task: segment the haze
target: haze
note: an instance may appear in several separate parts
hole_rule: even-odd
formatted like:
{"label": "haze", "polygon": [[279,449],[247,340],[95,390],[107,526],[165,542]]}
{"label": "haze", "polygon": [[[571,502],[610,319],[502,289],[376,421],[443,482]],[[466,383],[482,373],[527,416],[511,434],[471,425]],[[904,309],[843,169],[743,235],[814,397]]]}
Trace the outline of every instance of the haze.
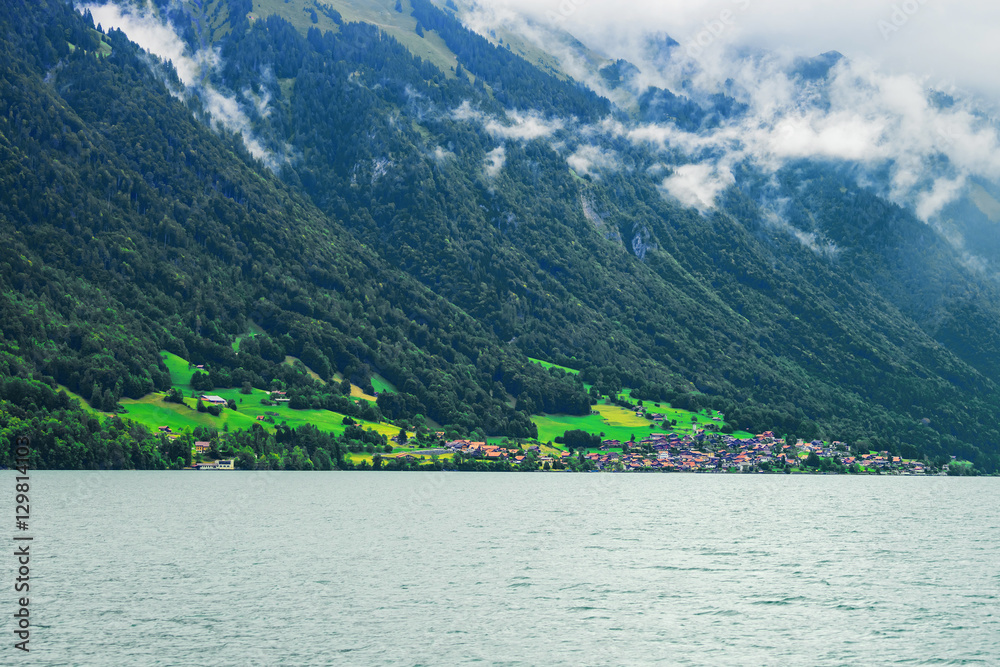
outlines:
{"label": "haze", "polygon": [[732,46],[757,48],[808,56],[834,50],[851,57],[876,59],[888,73],[913,73],[925,78],[941,90],[954,85],[997,100],[1000,89],[993,64],[1000,61],[1000,46],[996,26],[1000,25],[1000,5],[974,0],[913,0],[894,2],[863,0],[814,0],[806,3],[787,0],[640,0],[624,3],[601,0],[482,0],[477,4],[521,12],[563,26],[576,36],[617,56],[627,55],[627,44],[640,32],[665,31],[686,47],[728,11],[731,19],[717,39]]}

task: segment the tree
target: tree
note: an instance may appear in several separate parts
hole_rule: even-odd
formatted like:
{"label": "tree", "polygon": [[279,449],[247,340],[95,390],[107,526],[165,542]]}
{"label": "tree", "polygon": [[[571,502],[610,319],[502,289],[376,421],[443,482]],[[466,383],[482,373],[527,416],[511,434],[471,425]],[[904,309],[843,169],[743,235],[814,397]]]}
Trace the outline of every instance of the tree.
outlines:
{"label": "tree", "polygon": [[101,410],[103,397],[100,386],[96,382],[92,385],[89,402],[94,409]]}
{"label": "tree", "polygon": [[202,399],[199,398],[197,401],[196,408],[197,412],[202,413],[208,412],[207,411],[207,409]]}
{"label": "tree", "polygon": [[105,389],[101,401],[101,410],[105,412],[117,412],[117,402],[110,389]]}
{"label": "tree", "polygon": [[163,400],[170,403],[184,404],[182,392],[175,388],[171,388],[167,393]]}
{"label": "tree", "polygon": [[252,386],[250,382],[244,381],[240,390],[240,393],[246,395],[252,394]]}
{"label": "tree", "polygon": [[199,371],[196,371],[192,376],[190,384],[191,384],[192,388],[198,391],[210,391],[214,388],[214,384],[210,378],[210,374]]}
{"label": "tree", "polygon": [[317,469],[325,471],[329,471],[333,469],[333,462],[329,454],[325,449],[317,448],[313,456],[315,464]]}
{"label": "tree", "polygon": [[405,429],[401,429],[397,437],[398,442],[401,446],[406,443],[408,439],[407,433]]}
{"label": "tree", "polygon": [[815,468],[821,467],[822,461],[818,455],[814,452],[810,452],[804,464],[808,467]]}
{"label": "tree", "polygon": [[254,470],[257,466],[257,458],[253,451],[247,447],[239,451],[235,459],[235,467],[241,470]]}

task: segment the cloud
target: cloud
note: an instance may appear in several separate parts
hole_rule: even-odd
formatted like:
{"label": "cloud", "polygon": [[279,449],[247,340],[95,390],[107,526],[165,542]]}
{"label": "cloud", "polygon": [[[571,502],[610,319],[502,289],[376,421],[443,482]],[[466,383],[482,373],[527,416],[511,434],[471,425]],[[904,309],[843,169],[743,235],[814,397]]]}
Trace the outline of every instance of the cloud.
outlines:
{"label": "cloud", "polygon": [[672,174],[663,181],[663,188],[685,206],[698,209],[703,212],[714,207],[717,196],[735,182],[732,173],[710,164],[690,164],[677,167]]}
{"label": "cloud", "polygon": [[[626,4],[597,0],[562,0],[557,3],[538,3],[531,0],[478,0],[462,12],[464,22],[482,33],[494,28],[516,34],[557,58],[566,72],[626,108],[633,108],[639,94],[650,86],[664,88],[707,105],[713,94],[724,93],[747,105],[747,112],[708,131],[685,132],[670,122],[642,124],[608,120],[599,127],[582,128],[583,136],[622,136],[675,153],[679,151],[692,163],[713,165],[712,173],[723,174],[744,159],[770,171],[801,158],[845,161],[891,175],[886,196],[909,207],[926,221],[963,192],[963,185],[971,176],[1000,180],[1000,137],[987,114],[997,108],[1000,81],[984,63],[1000,60],[1000,46],[993,27],[1000,22],[1000,6],[969,0],[911,0],[895,3],[872,3],[868,0],[804,3],[787,0],[639,0]],[[832,69],[829,80],[802,80],[792,73],[800,59],[835,50],[848,56]],[[639,72],[626,85],[610,89],[596,69],[618,57],[637,65]],[[672,185],[697,201],[713,188],[692,187],[695,173],[687,169]],[[934,91],[950,94],[956,103],[941,105],[933,100]],[[596,51],[598,56],[573,41],[568,32]]]}
{"label": "cloud", "polygon": [[464,102],[450,114],[456,120],[479,123],[490,133],[499,139],[528,141],[550,137],[565,127],[564,121],[560,119],[548,119],[533,111],[525,112],[514,110],[507,111],[503,119],[491,117],[472,107],[468,100]]}
{"label": "cloud", "polygon": [[431,155],[432,159],[439,164],[442,164],[455,157],[454,153],[440,146],[436,146]]}
{"label": "cloud", "polygon": [[1000,135],[990,118],[975,110],[974,101],[956,94],[950,103],[935,103],[935,94],[925,82],[911,75],[881,74],[870,60],[844,61],[832,69],[827,79],[819,82],[794,81],[788,73],[789,62],[778,57],[740,60],[734,56],[732,70],[737,75],[714,87],[685,89],[694,97],[721,91],[723,85],[747,107],[747,111],[709,130],[685,131],[672,122],[637,124],[615,130],[637,143],[647,143],[662,149],[678,150],[694,162],[713,162],[721,171],[747,160],[771,172],[796,159],[835,160],[890,174],[886,196],[903,205],[910,206],[924,221],[937,214],[948,203],[961,195],[967,178],[973,176],[1000,180]]}
{"label": "cloud", "polygon": [[[635,0],[625,3],[602,0],[563,0],[541,3],[534,0],[475,0],[480,9],[470,26],[484,26],[517,17],[530,17],[537,25],[563,29],[612,57],[629,59],[644,47],[638,34],[668,33],[686,50],[692,45],[703,45],[701,57],[711,60],[718,46],[731,46],[746,51],[781,51],[793,56],[813,56],[833,49],[853,58],[874,59],[882,69],[937,80],[943,79],[994,98],[1000,94],[1000,81],[984,63],[1000,61],[1000,42],[996,38],[996,27],[1000,22],[1000,5],[979,0],[904,0],[878,2],[855,0],[804,2],[797,0]],[[885,23],[896,29],[886,30]]]}
{"label": "cloud", "polygon": [[599,147],[591,145],[580,145],[575,152],[567,158],[567,162],[571,168],[579,174],[592,175],[598,171],[615,169],[619,167],[617,156],[611,151],[606,151]]}
{"label": "cloud", "polygon": [[506,157],[505,146],[500,146],[495,149],[487,153],[484,163],[484,172],[487,178],[494,179],[499,175],[505,165]]}
{"label": "cloud", "polygon": [[[816,232],[808,232],[798,229],[773,209],[765,209],[763,213],[763,221],[771,227],[781,230],[795,238],[802,245],[818,255],[822,255],[828,258],[834,258],[839,254],[840,250],[834,242],[821,238]],[[781,207],[788,202],[784,200],[775,203]]]}
{"label": "cloud", "polygon": [[[173,28],[152,9],[136,10],[112,4],[99,5],[87,4],[78,7],[79,11],[90,10],[95,22],[107,30],[113,28],[121,29],[130,39],[148,52],[172,64],[187,93],[200,98],[213,123],[241,136],[248,151],[272,170],[278,169],[279,159],[253,134],[251,121],[236,98],[221,93],[207,82],[207,75],[221,66],[221,59],[216,48],[208,48],[192,53]],[[253,95],[248,91],[244,94],[263,117],[268,115],[270,98],[266,91],[261,95]]]}

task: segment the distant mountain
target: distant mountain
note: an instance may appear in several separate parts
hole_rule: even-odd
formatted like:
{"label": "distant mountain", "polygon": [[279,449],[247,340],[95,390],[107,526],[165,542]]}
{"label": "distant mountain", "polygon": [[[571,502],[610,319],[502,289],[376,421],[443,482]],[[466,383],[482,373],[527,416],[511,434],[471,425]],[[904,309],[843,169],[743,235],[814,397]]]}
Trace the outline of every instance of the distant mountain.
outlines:
{"label": "distant mountain", "polygon": [[[0,75],[0,146],[5,185],[0,203],[5,321],[2,339],[10,375],[65,385],[84,395],[137,396],[164,385],[159,348],[212,365],[218,387],[286,379],[310,406],[340,405],[330,391],[277,368],[286,354],[300,357],[325,377],[339,371],[364,386],[375,370],[401,389],[378,405],[387,416],[422,416],[482,434],[531,435],[530,413],[590,411],[589,399],[575,380],[528,363],[528,355],[574,368],[603,395],[631,386],[632,397],[721,410],[731,427],[831,438],[914,456],[962,456],[991,471],[999,462],[1000,292],[946,238],[839,162],[803,156],[769,172],[745,158],[724,172],[692,159],[667,139],[635,141],[638,131],[711,132],[747,114],[747,105],[725,91],[711,95],[663,86],[636,91],[633,105],[611,100],[544,58],[541,68],[511,50],[509,39],[469,30],[455,11],[421,0],[403,0],[397,9],[368,1],[162,4],[159,15],[184,39],[189,56],[206,48],[218,57],[187,82],[178,69],[147,57],[116,30],[103,35],[66,4],[51,1],[10,6],[0,14],[6,72]],[[638,65],[594,58],[593,71],[609,89],[627,89]],[[838,65],[838,53],[796,64],[797,75],[814,84]],[[987,184],[976,197],[977,231],[1000,209]],[[233,353],[232,341],[252,324],[267,332],[258,348]],[[669,59],[677,44],[664,39],[657,57]]]}

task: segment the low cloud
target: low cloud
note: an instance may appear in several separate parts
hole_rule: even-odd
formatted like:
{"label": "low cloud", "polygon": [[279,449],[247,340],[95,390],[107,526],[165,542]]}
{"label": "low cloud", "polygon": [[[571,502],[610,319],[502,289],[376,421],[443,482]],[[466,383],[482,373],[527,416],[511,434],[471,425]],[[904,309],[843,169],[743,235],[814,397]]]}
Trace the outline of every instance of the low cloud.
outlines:
{"label": "low cloud", "polygon": [[566,126],[562,119],[548,119],[535,112],[522,112],[515,110],[506,111],[504,119],[500,119],[489,116],[474,108],[466,101],[452,112],[452,117],[457,120],[480,123],[489,133],[500,139],[527,141],[551,137]]}
{"label": "low cloud", "polygon": [[495,149],[487,153],[484,163],[484,173],[486,177],[492,180],[498,177],[504,166],[506,161],[506,151],[504,146],[500,146]]}
{"label": "low cloud", "polygon": [[[790,223],[774,209],[766,209],[763,214],[763,220],[768,226],[782,231],[793,237],[803,246],[815,253],[830,258],[836,258],[840,251],[836,244],[814,232],[809,232],[799,229]],[[777,202],[779,207],[787,202]]]}
{"label": "low cloud", "polygon": [[[721,92],[746,105],[746,112],[706,130],[686,131],[669,121],[642,124],[608,120],[587,130],[656,146],[709,169],[678,169],[668,187],[702,206],[734,164],[747,161],[771,172],[796,159],[835,160],[890,174],[885,196],[910,208],[926,222],[964,192],[964,184],[972,176],[1000,180],[1000,136],[988,116],[976,110],[996,108],[981,95],[1000,92],[995,75],[981,63],[995,61],[1000,53],[992,28],[1000,18],[1000,7],[964,0],[952,3],[920,2],[884,6],[860,0],[837,3],[799,3],[788,0],[643,0],[625,5],[576,0],[547,5],[523,0],[479,0],[461,15],[469,26],[483,33],[493,29],[516,34],[558,59],[564,71],[628,109],[649,86],[666,89],[707,106]],[[836,50],[848,56],[833,65],[828,77],[800,78],[794,71],[801,58]],[[624,83],[614,86],[596,74],[599,67],[621,57],[638,67]],[[943,38],[964,48],[947,51],[926,48]],[[590,52],[567,38],[567,30],[595,50]]]}
{"label": "low cloud", "polygon": [[[212,118],[213,124],[240,135],[248,151],[273,171],[279,167],[279,160],[252,131],[251,121],[238,100],[215,89],[207,80],[208,75],[222,65],[217,48],[208,48],[192,53],[171,25],[153,9],[140,10],[111,4],[87,4],[77,7],[81,12],[89,10],[95,21],[105,29],[117,28],[126,34],[130,40],[157,57],[172,64],[187,94],[200,98],[205,110]],[[263,118],[268,115],[269,94],[255,95],[244,93]]]}
{"label": "low cloud", "polygon": [[567,162],[573,170],[582,175],[595,175],[601,171],[617,169],[619,165],[617,157],[614,153],[593,145],[580,145],[575,152],[567,158]]}
{"label": "low cloud", "polygon": [[667,192],[685,206],[698,209],[703,212],[714,207],[717,196],[736,181],[730,171],[724,169],[720,170],[717,166],[705,163],[684,165],[676,168],[672,174],[664,180],[662,186]]}
{"label": "low cloud", "polygon": [[[1000,180],[1000,135],[989,118],[976,112],[971,101],[956,93],[951,97],[943,96],[912,76],[881,74],[867,61],[841,61],[822,82],[795,81],[788,73],[788,62],[776,58],[738,64],[739,78],[727,81],[729,90],[747,105],[747,111],[709,130],[685,131],[672,122],[640,124],[618,130],[632,141],[680,151],[696,162],[712,161],[721,172],[742,161],[749,161],[771,172],[796,159],[836,160],[889,174],[887,197],[914,210],[925,222],[964,193],[965,181],[972,176]],[[936,99],[948,99],[944,105]]]}
{"label": "low cloud", "polygon": [[439,164],[441,164],[455,157],[454,153],[445,149],[440,146],[436,146],[434,150],[431,154],[432,159]]}

